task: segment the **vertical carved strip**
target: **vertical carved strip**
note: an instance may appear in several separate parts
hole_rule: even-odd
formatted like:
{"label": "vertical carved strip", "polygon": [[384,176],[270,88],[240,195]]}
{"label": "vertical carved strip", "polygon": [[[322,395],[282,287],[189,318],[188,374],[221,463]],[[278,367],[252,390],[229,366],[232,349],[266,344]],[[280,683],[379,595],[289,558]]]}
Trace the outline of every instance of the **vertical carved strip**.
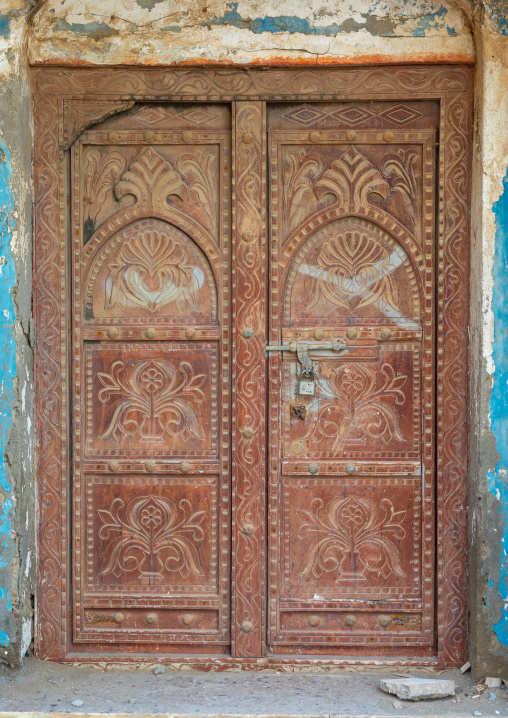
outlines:
{"label": "vertical carved strip", "polygon": [[239,102],[235,106],[233,201],[233,342],[234,346],[232,387],[233,433],[232,449],[233,455],[232,481],[233,499],[232,544],[232,655],[239,657],[258,657],[264,655],[265,571],[265,298],[266,291],[265,202],[265,133],[264,102]]}
{"label": "vertical carved strip", "polygon": [[37,96],[35,108],[35,150],[34,173],[35,199],[34,300],[36,323],[35,376],[36,408],[37,477],[39,501],[38,532],[39,539],[37,616],[36,629],[36,653],[39,658],[57,660],[61,658],[63,649],[62,612],[66,599],[62,577],[64,551],[62,510],[65,503],[61,493],[63,436],[65,431],[62,420],[62,375],[60,343],[62,313],[66,309],[61,293],[62,267],[58,231],[61,213],[58,188],[59,177],[58,118],[58,101],[54,96],[44,93]]}
{"label": "vertical carved strip", "polygon": [[438,484],[438,525],[443,522],[438,563],[442,570],[442,584],[439,621],[440,653],[447,665],[460,665],[467,659],[467,587],[466,564],[467,536],[467,484],[466,479],[468,448],[468,396],[469,250],[470,145],[471,139],[471,98],[463,94],[446,98],[445,130],[444,238],[442,276],[443,321],[440,352],[441,364],[438,368],[441,389],[438,393],[438,411],[442,418],[441,431],[438,438],[439,463]]}

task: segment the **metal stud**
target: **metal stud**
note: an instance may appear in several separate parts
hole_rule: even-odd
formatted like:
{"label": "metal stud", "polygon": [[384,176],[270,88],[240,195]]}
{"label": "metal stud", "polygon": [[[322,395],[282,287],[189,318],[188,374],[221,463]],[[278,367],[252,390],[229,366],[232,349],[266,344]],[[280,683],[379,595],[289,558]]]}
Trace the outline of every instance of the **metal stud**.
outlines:
{"label": "metal stud", "polygon": [[115,327],[113,327],[109,329],[108,328],[107,335],[110,339],[114,339],[118,338],[119,334],[119,330]]}
{"label": "metal stud", "polygon": [[155,329],[156,328],[150,327],[145,332],[145,334],[146,338],[151,339],[155,338],[155,337],[157,333]]}
{"label": "metal stud", "polygon": [[388,329],[383,329],[381,332],[381,338],[385,340],[386,340],[390,339],[391,335],[391,331]]}
{"label": "metal stud", "polygon": [[320,140],[320,136],[319,132],[314,131],[310,133],[309,138],[311,142],[317,142]]}
{"label": "metal stud", "polygon": [[108,463],[108,467],[109,471],[114,473],[119,471],[120,466],[118,462],[116,461],[112,461]]}
{"label": "metal stud", "polygon": [[118,612],[113,615],[113,620],[118,624],[119,624],[123,623],[125,619],[125,615],[123,613],[119,612]]}
{"label": "metal stud", "polygon": [[254,231],[248,229],[242,232],[242,240],[247,243],[251,242],[254,240],[255,236]]}
{"label": "metal stud", "polygon": [[242,134],[242,142],[245,144],[251,144],[254,140],[254,136],[251,132],[247,132]]}
{"label": "metal stud", "polygon": [[152,625],[158,622],[158,618],[157,614],[153,613],[148,613],[146,616],[146,622],[150,625]]}
{"label": "metal stud", "polygon": [[242,336],[245,338],[250,338],[253,336],[253,332],[254,333],[252,328],[246,328],[242,330]]}
{"label": "metal stud", "polygon": [[186,474],[190,472],[192,467],[191,466],[188,462],[182,462],[180,465],[180,472]]}
{"label": "metal stud", "polygon": [[386,131],[383,136],[383,138],[385,142],[389,142],[393,141],[394,137],[394,136],[393,132],[390,131]]}
{"label": "metal stud", "polygon": [[356,330],[352,328],[348,328],[346,332],[346,337],[349,339],[355,339],[357,336],[357,332]]}
{"label": "metal stud", "polygon": [[194,338],[196,334],[196,330],[193,328],[188,328],[185,332],[185,334],[186,338],[190,339]]}
{"label": "metal stud", "polygon": [[355,465],[351,464],[347,464],[345,468],[346,468],[346,472],[349,474],[353,474],[356,472],[356,468]]}
{"label": "metal stud", "polygon": [[380,626],[384,628],[391,624],[391,617],[386,615],[380,615],[378,621]]}
{"label": "metal stud", "polygon": [[195,619],[195,617],[191,614],[184,614],[181,619],[183,624],[186,626],[188,626],[194,623]]}
{"label": "metal stud", "polygon": [[320,617],[316,615],[313,615],[309,616],[308,621],[309,625],[314,628],[319,626],[321,622]]}
{"label": "metal stud", "polygon": [[323,330],[321,329],[316,329],[313,334],[313,335],[316,340],[320,340],[324,339],[325,334]]}
{"label": "metal stud", "polygon": [[251,633],[254,629],[254,624],[250,621],[246,620],[241,623],[240,627],[243,632],[249,634],[247,633]]}
{"label": "metal stud", "polygon": [[192,141],[192,133],[189,131],[184,131],[182,135],[182,139],[184,141],[182,142],[189,143]]}
{"label": "metal stud", "polygon": [[242,432],[243,437],[246,439],[252,439],[254,435],[254,432],[252,428],[248,427],[249,428],[245,428]]}
{"label": "metal stud", "polygon": [[315,463],[310,463],[308,467],[308,470],[310,474],[317,474],[319,470],[319,468],[317,464]]}
{"label": "metal stud", "polygon": [[352,141],[356,139],[356,132],[352,130],[350,130],[346,132],[346,138],[348,141]]}
{"label": "metal stud", "polygon": [[252,524],[245,524],[242,529],[242,531],[246,536],[250,536],[254,534],[255,528]]}
{"label": "metal stud", "polygon": [[352,627],[356,625],[357,620],[355,616],[350,614],[345,616],[345,622],[348,627]]}
{"label": "metal stud", "polygon": [[151,142],[155,139],[155,135],[153,131],[145,131],[143,134],[143,138],[145,142]]}
{"label": "metal stud", "polygon": [[150,473],[154,473],[156,470],[157,466],[155,461],[150,460],[145,462],[145,470]]}

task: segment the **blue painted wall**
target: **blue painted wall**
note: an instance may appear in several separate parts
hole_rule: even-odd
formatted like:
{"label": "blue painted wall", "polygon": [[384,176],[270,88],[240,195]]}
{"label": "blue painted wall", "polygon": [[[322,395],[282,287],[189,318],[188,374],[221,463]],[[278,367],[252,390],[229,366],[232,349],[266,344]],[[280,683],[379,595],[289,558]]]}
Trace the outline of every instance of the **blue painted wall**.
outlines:
{"label": "blue painted wall", "polygon": [[5,458],[6,442],[12,426],[13,380],[16,374],[16,351],[14,335],[14,308],[11,294],[16,282],[14,263],[10,245],[11,237],[15,224],[13,217],[14,197],[9,186],[12,170],[10,153],[4,141],[0,137],[0,496],[2,503],[0,510],[0,580],[0,621],[0,645],[7,646],[12,639],[9,635],[9,627],[12,609],[10,590],[11,565],[14,553],[14,546],[12,534],[13,504],[12,488],[8,479]]}
{"label": "blue painted wall", "polygon": [[[499,582],[497,586],[491,578],[488,582],[487,600],[494,590],[504,601],[508,601],[508,305],[507,301],[508,293],[508,169],[503,184],[503,192],[499,200],[492,206],[496,219],[496,245],[493,272],[494,285],[492,306],[494,315],[494,331],[493,354],[495,369],[493,387],[490,403],[491,426],[495,437],[500,458],[495,470],[490,471],[487,476],[489,490],[500,502],[500,511],[503,517],[504,533],[502,540],[502,553]],[[500,621],[494,625],[494,630],[501,644],[508,646],[508,614],[506,603]]]}

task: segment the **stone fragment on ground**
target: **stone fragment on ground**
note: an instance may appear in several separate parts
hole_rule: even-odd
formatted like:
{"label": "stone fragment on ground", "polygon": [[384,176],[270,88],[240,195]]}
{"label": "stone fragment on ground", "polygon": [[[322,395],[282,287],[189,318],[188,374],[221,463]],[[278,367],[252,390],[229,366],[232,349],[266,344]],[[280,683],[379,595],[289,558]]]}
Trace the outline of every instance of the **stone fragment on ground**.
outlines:
{"label": "stone fragment on ground", "polygon": [[153,674],[156,675],[162,674],[165,673],[166,670],[164,666],[163,665],[159,665],[153,670]]}
{"label": "stone fragment on ground", "polygon": [[407,677],[409,678],[398,678],[382,679],[380,682],[380,688],[384,691],[395,695],[399,698],[405,700],[411,700],[415,701],[442,698],[455,695],[455,686],[453,681],[447,680]]}
{"label": "stone fragment on ground", "polygon": [[80,699],[76,699],[72,701],[72,705],[76,707],[80,707],[84,705],[84,701]]}
{"label": "stone fragment on ground", "polygon": [[489,688],[493,688],[500,687],[502,686],[502,682],[501,678],[495,677],[486,677],[484,681],[482,682]]}

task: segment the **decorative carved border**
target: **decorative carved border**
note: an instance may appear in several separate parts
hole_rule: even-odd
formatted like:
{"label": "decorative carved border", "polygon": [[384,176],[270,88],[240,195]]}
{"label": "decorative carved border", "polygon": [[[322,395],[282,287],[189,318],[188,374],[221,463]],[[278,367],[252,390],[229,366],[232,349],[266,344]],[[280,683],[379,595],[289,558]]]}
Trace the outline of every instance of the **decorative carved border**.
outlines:
{"label": "decorative carved border", "polygon": [[[322,69],[221,68],[217,69],[80,69],[38,68],[33,70],[35,113],[34,177],[35,193],[34,293],[36,318],[36,425],[38,458],[37,473],[39,497],[39,578],[36,647],[38,657],[60,661],[69,655],[68,618],[68,433],[67,384],[68,362],[67,293],[66,278],[69,235],[66,216],[66,142],[89,123],[83,100],[95,102],[94,122],[120,108],[119,103],[137,101],[236,101],[400,99],[437,99],[441,104],[439,191],[440,195],[439,253],[444,265],[439,287],[439,298],[443,311],[438,330],[438,481],[437,516],[441,547],[438,554],[438,643],[440,664],[461,665],[466,656],[466,544],[467,366],[469,247],[469,176],[473,72],[470,67],[452,66],[429,66]],[[234,639],[237,654],[251,655],[263,632],[261,626]],[[240,439],[241,425],[236,428],[236,447]],[[233,609],[237,626],[239,605]],[[235,548],[243,540],[237,533]],[[264,598],[258,595],[258,611]]]}

